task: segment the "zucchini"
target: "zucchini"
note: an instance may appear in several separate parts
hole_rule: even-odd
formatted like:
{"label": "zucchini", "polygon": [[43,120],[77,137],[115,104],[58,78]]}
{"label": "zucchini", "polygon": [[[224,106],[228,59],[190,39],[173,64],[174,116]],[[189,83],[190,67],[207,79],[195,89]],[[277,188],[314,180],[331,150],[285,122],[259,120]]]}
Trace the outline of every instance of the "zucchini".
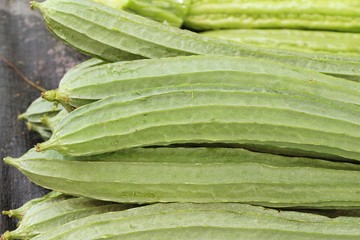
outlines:
{"label": "zucchini", "polygon": [[329,1],[327,0],[309,1],[299,0],[279,0],[273,1],[257,0],[253,1],[241,0],[193,0],[184,21],[185,27],[197,30],[225,29],[252,28],[289,28],[326,30],[352,32],[360,32],[360,2],[356,0]]}
{"label": "zucchini", "polygon": [[40,234],[53,230],[53,229],[71,221],[80,219],[91,215],[115,211],[120,211],[132,207],[132,205],[128,205],[116,203],[107,202],[91,199],[79,197],[80,198],[71,198],[60,201],[53,201],[39,207],[32,211],[30,210],[24,217],[16,230],[5,233],[2,239],[6,240],[9,239],[31,239]]}
{"label": "zucchini", "polygon": [[360,33],[331,32],[329,31],[313,31],[289,29],[231,29],[229,30],[221,30],[207,31],[200,34],[205,36],[235,41],[244,44],[248,44],[260,47],[294,50],[297,51],[328,53],[333,53],[355,55],[360,56]]}
{"label": "zucchini", "polygon": [[103,155],[75,158],[65,156],[53,151],[38,153],[33,149],[18,159],[4,158],[5,162],[17,168],[32,181],[38,185],[68,194],[93,198],[100,200],[131,203],[176,202],[196,202],[200,203],[223,202],[239,202],[272,207],[327,208],[351,209],[360,207],[360,193],[358,189],[360,182],[360,165],[355,164],[324,161],[316,159],[289,157],[263,153],[258,153],[236,148],[159,148],[129,149]]}
{"label": "zucchini", "polygon": [[83,52],[95,57],[111,61],[119,61],[124,59],[131,60],[142,58],[160,58],[187,55],[212,55],[247,56],[271,60],[330,74],[342,75],[346,78],[360,80],[360,57],[335,54],[326,54],[298,52],[246,46],[233,42],[205,37],[198,34],[162,24],[124,11],[113,9],[107,6],[87,0],[48,0],[42,3],[33,2],[33,7],[40,9],[46,24],[51,32],[67,43]]}
{"label": "zucchini", "polygon": [[283,91],[290,91],[296,94],[308,94],[354,104],[360,105],[360,84],[325,75],[312,71],[252,58],[219,56],[189,56],[160,59],[151,59],[105,64],[80,70],[76,75],[66,76],[60,82],[58,90],[51,90],[42,94],[46,100],[59,102],[69,109],[73,109],[108,96],[131,93],[138,94],[144,90],[171,91],[175,89],[206,85],[215,89],[221,89],[225,87],[247,91],[256,89]]}
{"label": "zucchini", "polygon": [[100,214],[74,221],[47,233],[38,236],[33,240],[78,239],[97,239],[146,240],[151,239],[155,240],[164,239],[195,240],[203,239],[210,240],[262,240],[273,239],[286,240],[290,239],[297,240],[303,239],[312,240],[354,240],[360,237],[359,227],[360,218],[340,217],[332,219],[327,217],[304,213],[292,212],[281,212],[276,210],[241,204],[192,204],[188,203],[184,204],[173,203],[171,204],[159,204],[141,207],[118,212]]}
{"label": "zucchini", "polygon": [[68,155],[77,156],[98,154],[128,148],[137,147],[178,144],[225,144],[239,146],[259,151],[268,151],[272,153],[281,153],[286,155],[311,157],[340,160],[360,160],[360,106],[308,95],[297,95],[292,92],[263,89],[240,90],[227,88],[221,89],[214,89],[202,86],[189,87],[185,90],[179,89],[164,92],[160,90],[135,94],[121,95],[105,98],[77,109],[66,116],[56,127],[50,140],[37,145],[38,151],[53,149]]}

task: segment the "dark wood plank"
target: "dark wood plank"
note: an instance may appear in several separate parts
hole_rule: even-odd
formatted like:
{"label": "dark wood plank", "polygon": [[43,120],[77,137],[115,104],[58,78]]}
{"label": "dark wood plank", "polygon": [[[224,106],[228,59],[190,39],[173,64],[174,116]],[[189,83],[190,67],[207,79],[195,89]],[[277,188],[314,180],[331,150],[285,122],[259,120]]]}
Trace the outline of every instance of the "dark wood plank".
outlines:
{"label": "dark wood plank", "polygon": [[[28,1],[18,0],[3,0],[0,6],[0,55],[15,63],[26,76],[34,81],[38,81],[41,86],[47,89],[55,88],[63,74],[72,66],[85,59],[84,56],[71,49],[53,37],[47,30],[43,22],[40,14],[36,11],[30,10]],[[19,157],[35,144],[41,140],[37,134],[28,132],[24,123],[17,120],[17,115],[25,111],[27,107],[33,100],[39,96],[39,92],[28,85],[10,68],[0,61],[0,159],[8,156]],[[10,209],[17,208],[30,199],[43,195],[47,190],[41,188],[33,184],[15,169],[6,165],[0,161],[0,211]],[[0,222],[0,233],[15,227],[15,222],[11,219],[1,215]]]}

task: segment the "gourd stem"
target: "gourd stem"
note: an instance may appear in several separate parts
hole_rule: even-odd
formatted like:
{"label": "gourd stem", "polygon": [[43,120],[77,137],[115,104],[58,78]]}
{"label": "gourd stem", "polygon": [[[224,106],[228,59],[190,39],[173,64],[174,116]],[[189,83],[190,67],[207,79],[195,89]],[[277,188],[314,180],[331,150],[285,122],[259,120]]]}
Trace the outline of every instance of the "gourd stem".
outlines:
{"label": "gourd stem", "polygon": [[18,120],[22,120],[27,118],[27,117],[26,113],[22,113],[24,114],[19,114],[18,116]]}
{"label": "gourd stem", "polygon": [[[15,161],[16,163],[16,159],[10,157],[6,157],[2,160],[7,164],[12,166],[16,166]],[[5,233],[4,234],[5,236]]]}
{"label": "gourd stem", "polygon": [[57,94],[57,90],[48,90],[50,91],[46,91],[41,93],[41,97],[46,100],[52,102],[56,101]]}
{"label": "gourd stem", "polygon": [[52,90],[46,91],[41,93],[42,98],[46,100],[51,102],[55,102],[59,103],[70,112],[71,111],[75,109],[72,106],[68,104],[68,96],[57,89],[54,90]]}
{"label": "gourd stem", "polygon": [[39,7],[38,6],[39,3],[35,1],[30,1],[30,7],[32,10]]}
{"label": "gourd stem", "polygon": [[54,145],[54,141],[49,141],[51,140],[44,142],[36,144],[35,146],[35,150],[38,152],[43,152],[45,150],[49,149]]}

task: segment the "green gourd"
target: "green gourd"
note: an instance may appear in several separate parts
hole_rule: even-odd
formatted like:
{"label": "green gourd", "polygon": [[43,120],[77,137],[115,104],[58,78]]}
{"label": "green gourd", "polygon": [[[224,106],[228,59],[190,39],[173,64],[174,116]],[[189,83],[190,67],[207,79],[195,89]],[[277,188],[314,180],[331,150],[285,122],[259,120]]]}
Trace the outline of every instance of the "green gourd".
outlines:
{"label": "green gourd", "polygon": [[145,240],[152,239],[157,240],[164,239],[197,240],[201,239],[212,240],[266,240],[270,239],[285,240],[291,239],[296,240],[304,239],[311,240],[354,240],[360,238],[360,232],[358,227],[360,223],[360,218],[340,217],[333,219],[318,215],[288,211],[284,212],[276,210],[242,204],[231,203],[227,204],[216,203],[212,204],[183,204],[173,203],[171,204],[158,204],[141,207],[118,212],[100,214],[74,221],[47,233],[38,236],[33,240],[78,239],[94,239]]}
{"label": "green gourd", "polygon": [[129,11],[148,18],[167,24],[178,27],[182,25],[185,16],[190,6],[191,0],[183,0],[179,1],[169,0],[162,1],[152,0],[95,0],[95,2],[101,3],[116,9]]}
{"label": "green gourd", "polygon": [[360,195],[358,188],[360,181],[360,166],[356,164],[332,162],[314,159],[291,157],[262,153],[258,153],[236,148],[177,148],[135,148],[102,155],[74,158],[65,156],[53,151],[38,153],[33,149],[18,159],[4,158],[5,162],[17,168],[32,181],[41,186],[71,195],[88,197],[106,201],[133,203],[180,202],[212,203],[217,202],[238,202],[273,207],[316,208],[325,209],[352,209],[360,207]]}
{"label": "green gourd", "polygon": [[28,122],[36,124],[41,124],[41,118],[45,115],[49,116],[50,117],[54,116],[60,111],[63,109],[61,105],[54,105],[54,103],[49,102],[39,97],[30,104],[25,113],[19,115],[18,118],[20,120],[25,120]]}
{"label": "green gourd", "polygon": [[203,146],[207,144],[221,144],[244,147],[252,150],[296,156],[303,156],[339,160],[360,160],[360,106],[310,95],[298,95],[285,90],[279,91],[272,89],[249,89],[241,90],[224,87],[223,89],[201,86],[188,86],[186,90],[180,89],[165,92],[160,90],[140,93],[114,96],[105,98],[77,109],[68,114],[56,127],[50,140],[37,145],[37,150],[42,151],[51,149],[56,150],[66,155],[78,156],[99,154],[134,147],[157,146],[165,146],[175,144],[198,144]]}
{"label": "green gourd", "polygon": [[73,197],[59,201],[52,201],[47,204],[43,204],[35,209],[31,209],[27,212],[16,230],[12,231],[6,231],[2,237],[2,240],[21,239],[31,239],[38,235],[52,230],[66,223],[96,214],[124,210],[136,205],[129,205],[102,201],[80,197],[78,198]]}
{"label": "green gourd", "polygon": [[339,32],[306,30],[288,29],[229,29],[227,30],[216,30],[203,32],[202,35],[210,37],[218,38],[261,47],[310,52],[347,54],[352,55],[360,55],[360,33],[353,33]]}
{"label": "green gourd", "polygon": [[360,2],[356,0],[344,0],[340,1],[322,0],[313,1],[293,0],[254,0],[250,1],[244,0],[193,0],[183,24],[188,28],[199,30],[224,29],[255,28],[286,28],[309,29],[340,31],[351,32],[360,32]]}
{"label": "green gourd", "polygon": [[42,96],[47,100],[60,102],[68,109],[73,109],[89,103],[109,96],[132,93],[137,94],[143,91],[157,90],[168,91],[176,89],[206,85],[221,89],[225,87],[247,91],[259,89],[278,91],[289,91],[299,94],[308,94],[360,105],[360,84],[329,76],[312,71],[287,65],[270,62],[264,60],[245,57],[213,56],[188,56],[159,59],[147,59],[104,64],[85,68],[70,76],[66,74],[60,82],[58,89],[45,92]]}
{"label": "green gourd", "polygon": [[41,204],[44,202],[51,201],[56,201],[60,199],[64,199],[64,194],[63,194],[59,192],[53,191],[47,194],[42,197],[33,199],[27,202],[22,206],[16,209],[6,211],[2,211],[2,214],[6,215],[10,217],[14,217],[18,219],[18,220],[22,220],[22,219],[27,212],[32,208]]}
{"label": "green gourd", "polygon": [[111,61],[131,60],[143,58],[159,58],[192,55],[213,55],[246,56],[265,59],[275,62],[280,62],[329,74],[351,79],[356,81],[360,79],[360,57],[335,54],[316,54],[303,52],[265,48],[247,46],[228,41],[210,38],[188,31],[165,25],[143,17],[123,11],[114,9],[105,5],[87,0],[48,0],[42,3],[33,2],[32,6],[39,9],[43,15],[46,25],[52,33],[75,48],[94,57]]}

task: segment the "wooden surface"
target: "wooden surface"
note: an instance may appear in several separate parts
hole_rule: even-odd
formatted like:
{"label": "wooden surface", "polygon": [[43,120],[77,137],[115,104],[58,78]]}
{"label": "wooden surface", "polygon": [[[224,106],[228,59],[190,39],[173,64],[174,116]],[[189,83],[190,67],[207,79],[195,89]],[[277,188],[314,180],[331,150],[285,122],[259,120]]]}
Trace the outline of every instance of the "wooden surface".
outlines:
{"label": "wooden surface", "polygon": [[[28,1],[22,0],[0,0],[0,57],[4,57],[15,64],[28,77],[46,89],[56,88],[60,79],[69,68],[86,59],[87,58],[66,46],[51,35],[47,30],[38,12],[30,10]],[[37,134],[28,132],[24,123],[17,120],[18,114],[24,112],[30,103],[39,96],[39,92],[28,85],[7,65],[0,61],[0,211],[17,208],[30,199],[41,196],[47,191],[31,183],[17,170],[4,164],[1,160],[6,156],[19,157],[42,139]],[[5,216],[0,217],[0,235],[6,230],[14,229],[16,222]],[[316,211],[322,214],[331,216],[344,215],[360,216],[360,211]]]}
{"label": "wooden surface", "polygon": [[[38,82],[38,84],[47,89],[55,88],[63,75],[68,69],[77,63],[85,59],[84,55],[79,54],[56,39],[47,31],[40,14],[36,11],[29,10],[29,1],[19,0],[1,0],[0,9],[0,56],[4,57],[18,66],[21,71],[30,79]],[[30,199],[43,195],[46,190],[36,186],[28,181],[22,174],[15,169],[4,164],[2,160],[5,156],[19,157],[23,154],[41,139],[37,134],[28,132],[24,123],[17,120],[17,115],[25,111],[28,106],[33,100],[39,96],[39,92],[25,83],[12,69],[0,61],[0,182],[0,211],[17,208]],[[1,216],[0,221],[0,235],[6,230],[15,229],[15,222],[5,216]]]}

